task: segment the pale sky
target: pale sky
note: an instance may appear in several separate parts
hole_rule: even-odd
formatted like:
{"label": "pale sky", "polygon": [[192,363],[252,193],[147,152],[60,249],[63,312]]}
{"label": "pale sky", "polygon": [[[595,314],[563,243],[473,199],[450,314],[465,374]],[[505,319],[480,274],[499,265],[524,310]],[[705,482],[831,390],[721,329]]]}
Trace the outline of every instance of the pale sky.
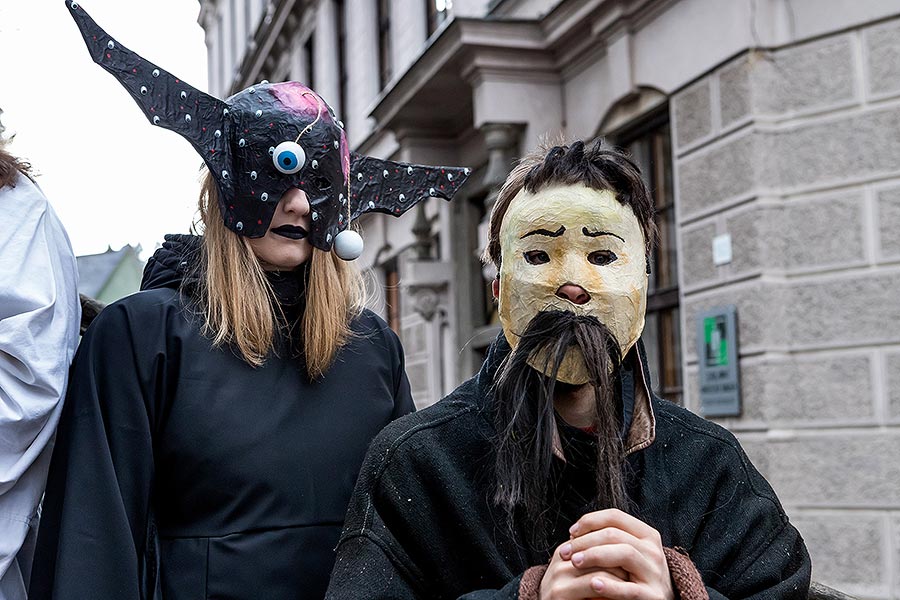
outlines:
{"label": "pale sky", "polygon": [[[128,244],[143,246],[145,259],[168,232],[186,232],[196,213],[200,159],[189,143],[176,133],[152,126],[119,82],[93,62],[63,0],[0,0],[0,107],[6,136],[17,134],[8,151],[31,162],[39,176],[37,180],[65,226],[77,255],[96,253]],[[81,5],[115,40],[195,87],[207,91],[207,58],[203,31],[197,22],[200,5],[198,0],[78,0]]]}

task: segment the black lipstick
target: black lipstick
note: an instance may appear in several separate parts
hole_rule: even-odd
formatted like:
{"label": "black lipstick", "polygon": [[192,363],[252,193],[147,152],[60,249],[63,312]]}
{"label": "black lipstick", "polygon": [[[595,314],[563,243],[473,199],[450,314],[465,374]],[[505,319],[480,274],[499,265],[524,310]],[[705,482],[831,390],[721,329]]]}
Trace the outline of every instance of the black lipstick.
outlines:
{"label": "black lipstick", "polygon": [[307,230],[301,226],[283,225],[269,230],[273,233],[293,240],[298,240],[306,238],[308,234]]}

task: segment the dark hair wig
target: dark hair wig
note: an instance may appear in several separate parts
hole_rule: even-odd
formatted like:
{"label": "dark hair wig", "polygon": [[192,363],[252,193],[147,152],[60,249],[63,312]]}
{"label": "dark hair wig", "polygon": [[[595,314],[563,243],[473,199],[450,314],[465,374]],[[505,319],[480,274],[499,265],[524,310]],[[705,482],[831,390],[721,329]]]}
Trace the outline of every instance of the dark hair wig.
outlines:
{"label": "dark hair wig", "polygon": [[[505,512],[508,525],[512,526],[514,513],[521,511],[531,528],[533,549],[547,550],[553,524],[549,518],[555,421],[554,394],[557,385],[556,376],[569,348],[579,348],[590,375],[595,397],[594,412],[597,445],[596,502],[598,507],[624,509],[626,504],[622,467],[624,454],[617,415],[618,403],[614,397],[615,375],[619,365],[619,345],[613,334],[594,317],[563,311],[541,311],[533,318],[498,374],[493,390],[493,416],[496,430],[495,447],[495,487],[493,502]],[[529,359],[541,369],[542,373],[528,366]]]}

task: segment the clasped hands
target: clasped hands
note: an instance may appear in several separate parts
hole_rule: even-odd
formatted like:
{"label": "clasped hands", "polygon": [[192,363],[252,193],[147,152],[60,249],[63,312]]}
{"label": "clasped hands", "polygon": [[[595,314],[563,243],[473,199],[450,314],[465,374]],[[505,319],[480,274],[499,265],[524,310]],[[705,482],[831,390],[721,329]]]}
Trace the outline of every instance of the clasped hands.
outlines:
{"label": "clasped hands", "polygon": [[541,582],[540,600],[581,600],[590,599],[613,600],[674,600],[674,591],[660,535],[654,528],[634,517],[614,508],[585,514],[570,529],[571,538],[556,549]]}

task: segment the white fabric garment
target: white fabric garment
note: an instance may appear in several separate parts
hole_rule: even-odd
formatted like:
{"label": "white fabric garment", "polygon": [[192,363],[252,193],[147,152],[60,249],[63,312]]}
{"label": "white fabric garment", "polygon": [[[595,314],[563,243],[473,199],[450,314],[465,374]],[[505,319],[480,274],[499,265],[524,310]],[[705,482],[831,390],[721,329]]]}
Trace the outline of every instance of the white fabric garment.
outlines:
{"label": "white fabric garment", "polygon": [[25,582],[19,563],[30,565],[31,556],[16,557],[31,529],[37,526],[37,512],[45,486],[55,432],[63,404],[69,367],[77,345],[81,312],[77,288],[77,267],[68,237],[62,225],[38,186],[20,174],[14,187],[7,186],[0,189],[0,600],[25,600]]}

